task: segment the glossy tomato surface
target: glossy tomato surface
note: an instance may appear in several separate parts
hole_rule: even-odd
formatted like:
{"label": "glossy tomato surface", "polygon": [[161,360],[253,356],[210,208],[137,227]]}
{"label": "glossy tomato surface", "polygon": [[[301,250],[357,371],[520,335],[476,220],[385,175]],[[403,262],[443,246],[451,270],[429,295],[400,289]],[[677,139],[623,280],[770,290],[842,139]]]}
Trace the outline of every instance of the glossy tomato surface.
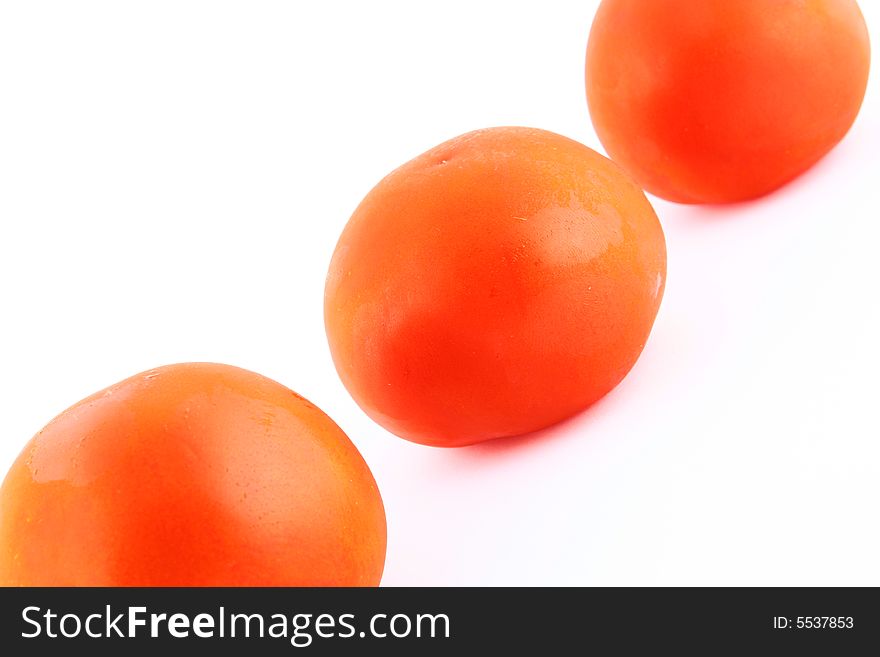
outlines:
{"label": "glossy tomato surface", "polygon": [[603,0],[595,17],[589,37],[586,62],[587,99],[594,126],[610,157],[627,169],[644,188],[660,197],[684,203],[726,203],[759,197],[783,185],[813,165],[843,138],[856,118],[866,89],[870,59],[869,37],[856,0]]}
{"label": "glossy tomato surface", "polygon": [[342,233],[330,265],[325,294],[325,323],[333,358],[341,379],[359,405],[375,420],[399,436],[428,445],[456,446],[533,431],[577,413],[610,391],[632,367],[645,345],[662,297],[666,268],[665,240],[658,219],[641,190],[614,163],[578,142],[541,129],[509,127],[474,131],[437,146],[390,173],[362,201]]}
{"label": "glossy tomato surface", "polygon": [[246,370],[218,364],[180,364],[144,372],[85,399],[58,416],[27,444],[0,488],[0,584],[38,586],[239,586],[378,585],[384,567],[386,531],[383,504],[371,473],[355,447],[333,421],[314,405],[276,382]]}

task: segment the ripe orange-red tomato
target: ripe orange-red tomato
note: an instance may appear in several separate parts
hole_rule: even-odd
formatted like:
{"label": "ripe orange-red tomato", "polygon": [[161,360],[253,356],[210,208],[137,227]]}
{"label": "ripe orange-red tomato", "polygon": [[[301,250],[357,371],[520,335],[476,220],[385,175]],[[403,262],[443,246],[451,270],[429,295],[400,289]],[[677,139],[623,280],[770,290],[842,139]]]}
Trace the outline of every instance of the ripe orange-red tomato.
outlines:
{"label": "ripe orange-red tomato", "polygon": [[404,439],[436,446],[457,446],[533,431],[577,413],[610,391],[634,365],[648,337],[663,293],[666,267],[665,241],[659,222],[643,193],[614,163],[581,144],[551,132],[528,128],[495,128],[472,132],[437,146],[390,173],[361,202],[341,235],[330,265],[325,294],[325,323],[333,358],[341,379],[359,405],[375,420]]}
{"label": "ripe orange-red tomato", "polygon": [[864,20],[855,0],[603,0],[594,19],[587,50],[586,81],[589,110],[597,133],[610,157],[627,169],[645,189],[663,198],[684,203],[723,203],[751,199],[773,191],[813,165],[843,138],[856,118],[866,89],[870,58],[869,38]]}
{"label": "ripe orange-red tomato", "polygon": [[333,421],[314,405],[276,382],[246,370],[218,364],[182,364],[159,368],[133,377],[86,398],[57,417],[29,442],[0,487],[0,584],[36,586],[229,586],[378,585],[384,567],[386,532],[383,504],[371,473],[355,447]]}

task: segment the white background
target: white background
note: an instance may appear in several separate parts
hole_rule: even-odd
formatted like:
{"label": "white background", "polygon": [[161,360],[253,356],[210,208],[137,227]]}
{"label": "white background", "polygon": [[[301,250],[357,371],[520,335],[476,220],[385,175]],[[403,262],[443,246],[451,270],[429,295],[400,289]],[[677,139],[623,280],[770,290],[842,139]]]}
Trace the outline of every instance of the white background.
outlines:
{"label": "white background", "polygon": [[[172,362],[206,360],[240,365],[277,379],[317,403],[343,427],[371,465],[385,500],[390,530],[385,585],[517,584],[880,585],[880,403],[880,257],[880,91],[874,74],[860,117],[842,145],[794,184],[759,202],[724,208],[685,207],[652,199],[666,231],[669,255],[668,289],[651,339],[638,365],[619,388],[584,414],[540,434],[465,449],[439,450],[406,443],[369,421],[345,392],[333,369],[322,324],[323,281],[336,238],[361,197],[389,170],[445,139],[482,126],[521,124],[553,130],[600,149],[588,117],[583,82],[584,47],[597,2],[185,2],[4,2],[0,7],[0,465],[4,472],[28,439],[59,412],[86,395],[142,370]],[[862,7],[876,40],[880,31],[880,3],[864,1]]]}

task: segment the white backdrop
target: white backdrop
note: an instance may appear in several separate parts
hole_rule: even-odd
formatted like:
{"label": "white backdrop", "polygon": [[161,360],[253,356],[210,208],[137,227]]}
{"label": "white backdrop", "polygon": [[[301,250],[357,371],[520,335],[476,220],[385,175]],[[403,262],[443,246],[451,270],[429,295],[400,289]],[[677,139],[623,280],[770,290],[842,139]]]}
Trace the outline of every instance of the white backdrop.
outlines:
{"label": "white backdrop", "polygon": [[[448,137],[479,127],[520,124],[550,129],[600,149],[588,117],[583,82],[584,47],[597,1],[561,2],[187,2],[5,2],[0,7],[0,465],[4,472],[28,439],[56,414],[88,394],[144,369],[171,362],[209,360],[242,366],[275,378],[317,403],[350,435],[372,467],[385,501],[390,526],[385,585],[579,584],[880,585],[880,430],[878,424],[880,305],[880,90],[874,74],[859,118],[846,140],[813,170],[780,192],[758,202],[727,208],[682,207],[652,198],[669,242],[667,293],[644,357],[620,387],[586,413],[540,434],[447,452],[406,443],[371,422],[348,396],[333,370],[322,324],[323,281],[335,241],[359,199],[389,170]],[[880,29],[880,2],[861,2],[876,45]]]}

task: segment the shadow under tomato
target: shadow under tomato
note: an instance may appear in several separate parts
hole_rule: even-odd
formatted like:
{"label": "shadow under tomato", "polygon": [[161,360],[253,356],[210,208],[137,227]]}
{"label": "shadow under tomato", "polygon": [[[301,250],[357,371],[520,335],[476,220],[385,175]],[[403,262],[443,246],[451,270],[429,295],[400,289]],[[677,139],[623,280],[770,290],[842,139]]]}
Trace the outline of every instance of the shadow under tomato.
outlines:
{"label": "shadow under tomato", "polygon": [[618,397],[626,397],[625,391],[620,391],[618,387],[582,411],[545,428],[525,434],[494,439],[468,446],[453,448],[436,448],[447,458],[458,461],[477,462],[488,460],[495,460],[506,455],[520,454],[532,449],[536,449],[550,441],[556,446],[562,441],[573,440],[583,440],[594,418],[609,411],[619,401]]}
{"label": "shadow under tomato", "polygon": [[662,220],[668,218],[687,222],[715,224],[727,221],[746,221],[750,219],[765,221],[764,212],[756,212],[764,208],[770,209],[776,204],[803,193],[810,188],[826,186],[830,172],[840,164],[853,156],[849,151],[858,146],[849,138],[837,145],[810,167],[771,192],[753,199],[723,204],[684,204],[667,201],[648,193],[649,198]]}

